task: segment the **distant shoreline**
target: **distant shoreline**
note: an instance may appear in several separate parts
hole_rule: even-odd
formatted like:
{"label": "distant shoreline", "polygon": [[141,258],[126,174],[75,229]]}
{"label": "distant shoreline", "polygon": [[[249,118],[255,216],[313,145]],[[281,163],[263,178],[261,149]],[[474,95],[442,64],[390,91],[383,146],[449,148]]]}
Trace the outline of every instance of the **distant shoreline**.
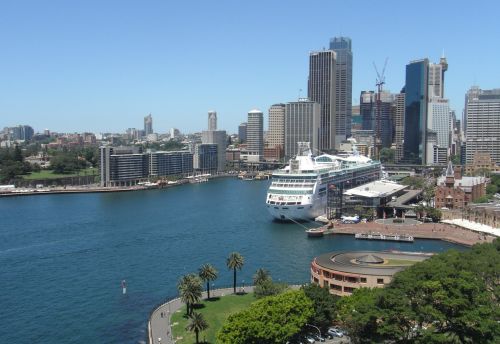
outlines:
{"label": "distant shoreline", "polygon": [[[5,197],[28,196],[54,195],[57,194],[73,194],[96,193],[105,193],[126,192],[148,190],[166,189],[167,188],[178,186],[190,183],[188,179],[182,179],[173,184],[168,184],[151,187],[138,185],[125,187],[117,187],[85,186],[68,186],[67,188],[59,187],[52,189],[50,188],[34,189],[22,188],[27,190],[25,191],[10,191],[0,192],[0,198]],[[227,177],[235,177],[238,175],[232,174],[225,174],[221,175],[217,175],[209,176],[208,179]]]}

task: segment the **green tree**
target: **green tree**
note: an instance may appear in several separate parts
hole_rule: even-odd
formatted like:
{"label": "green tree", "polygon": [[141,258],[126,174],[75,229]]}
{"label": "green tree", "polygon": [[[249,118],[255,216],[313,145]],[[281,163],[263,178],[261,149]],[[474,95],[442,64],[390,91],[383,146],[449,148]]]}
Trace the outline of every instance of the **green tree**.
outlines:
{"label": "green tree", "polygon": [[259,299],[265,297],[279,294],[286,290],[288,287],[286,284],[282,283],[276,283],[271,280],[271,279],[267,279],[262,281],[254,287],[254,294],[257,299]]}
{"label": "green tree", "polygon": [[272,279],[269,271],[265,269],[261,268],[259,268],[256,272],[253,277],[253,282],[254,286],[256,286],[264,282],[264,281],[271,280],[272,282]]}
{"label": "green tree", "polygon": [[233,270],[233,290],[235,294],[236,292],[236,272],[237,270],[241,270],[244,264],[244,259],[242,255],[240,253],[236,252],[232,252],[227,259],[226,262],[228,269]]}
{"label": "green tree", "polygon": [[193,313],[189,316],[190,320],[186,328],[186,330],[190,331],[191,332],[195,332],[196,340],[196,344],[200,343],[199,342],[199,332],[206,330],[209,326],[207,322],[202,314],[197,312],[191,312]]}
{"label": "green tree", "polygon": [[199,276],[205,283],[206,281],[207,293],[207,299],[210,299],[210,282],[215,280],[218,276],[218,271],[210,264],[204,264],[199,270]]}
{"label": "green tree", "polygon": [[442,213],[440,209],[438,209],[431,207],[426,207],[425,209],[427,216],[431,218],[433,221],[434,222],[438,222],[440,221],[442,217]]}
{"label": "green tree", "polygon": [[230,315],[217,335],[217,343],[226,344],[259,344],[284,343],[301,330],[310,318],[313,313],[313,307],[312,302],[305,294],[303,290],[298,290],[294,291],[290,291],[274,296],[264,298],[255,302],[247,309],[235,314]]}
{"label": "green tree", "polygon": [[395,150],[388,148],[382,148],[380,152],[380,161],[383,163],[394,163]]}
{"label": "green tree", "polygon": [[492,183],[493,184],[488,185],[486,188],[486,193],[489,195],[493,195],[497,193],[498,192],[498,188],[497,185]]}
{"label": "green tree", "polygon": [[189,316],[192,312],[193,305],[199,302],[202,296],[202,292],[203,288],[201,278],[197,275],[192,273],[182,277],[179,281],[177,286],[181,300],[186,304],[186,314]]}
{"label": "green tree", "polygon": [[485,196],[482,196],[473,201],[472,203],[488,203],[489,201],[489,197],[487,195],[483,195]]}
{"label": "green tree", "polygon": [[336,304],[340,297],[330,294],[327,288],[322,288],[316,284],[309,284],[301,288],[305,293],[308,298],[312,300],[314,312],[310,320],[311,323],[317,326],[323,330],[330,326],[335,318],[335,312]]}

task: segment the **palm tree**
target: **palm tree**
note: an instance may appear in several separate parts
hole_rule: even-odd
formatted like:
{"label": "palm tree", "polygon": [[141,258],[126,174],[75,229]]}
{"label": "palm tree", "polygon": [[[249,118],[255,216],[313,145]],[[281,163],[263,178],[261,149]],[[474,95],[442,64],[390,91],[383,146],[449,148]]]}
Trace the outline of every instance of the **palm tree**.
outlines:
{"label": "palm tree", "polygon": [[179,281],[177,287],[182,301],[186,303],[187,309],[187,315],[191,314],[193,305],[200,301],[202,294],[202,282],[198,275],[192,273],[182,277]]}
{"label": "palm tree", "polygon": [[268,270],[261,268],[259,268],[256,272],[253,277],[253,282],[255,286],[256,286],[268,280],[272,280],[270,273]]}
{"label": "palm tree", "polygon": [[207,322],[201,313],[193,312],[190,316],[190,321],[186,327],[186,330],[193,332],[195,332],[196,338],[196,344],[200,343],[199,342],[199,332],[206,330],[209,326]]}
{"label": "palm tree", "polygon": [[210,299],[210,281],[217,279],[218,275],[218,271],[210,264],[204,264],[199,270],[199,276],[202,280],[206,282],[207,290],[207,299]]}
{"label": "palm tree", "polygon": [[226,263],[228,268],[229,269],[233,269],[233,285],[234,293],[236,293],[236,270],[241,270],[241,269],[244,264],[244,259],[242,255],[241,257],[241,254],[237,252],[232,252],[227,259]]}

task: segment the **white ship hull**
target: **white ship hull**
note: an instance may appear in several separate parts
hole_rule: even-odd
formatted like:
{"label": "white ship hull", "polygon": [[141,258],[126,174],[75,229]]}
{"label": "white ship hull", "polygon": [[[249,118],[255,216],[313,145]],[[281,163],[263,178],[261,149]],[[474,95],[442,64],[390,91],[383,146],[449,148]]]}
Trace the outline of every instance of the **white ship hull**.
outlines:
{"label": "white ship hull", "polygon": [[299,205],[267,204],[268,211],[275,219],[285,221],[291,220],[296,221],[301,221],[314,219],[317,217],[326,213],[326,195],[325,197],[313,199],[312,202]]}

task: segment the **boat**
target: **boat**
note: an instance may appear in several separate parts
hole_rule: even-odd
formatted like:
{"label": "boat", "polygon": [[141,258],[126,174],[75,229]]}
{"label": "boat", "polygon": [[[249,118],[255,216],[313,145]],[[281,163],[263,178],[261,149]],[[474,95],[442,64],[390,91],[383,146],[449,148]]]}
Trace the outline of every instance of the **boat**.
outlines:
{"label": "boat", "polygon": [[298,155],[289,160],[289,164],[285,168],[276,170],[272,174],[272,180],[266,196],[266,205],[269,212],[276,220],[303,220],[307,221],[326,214],[327,196],[329,190],[336,190],[349,189],[375,180],[379,180],[381,176],[381,163],[361,155],[355,150],[350,154],[343,156],[324,154],[317,156],[313,156],[308,142],[298,142]]}
{"label": "boat", "polygon": [[310,237],[321,237],[325,234],[326,228],[324,227],[319,227],[317,228],[313,228],[306,230],[307,235]]}
{"label": "boat", "polygon": [[404,234],[400,235],[396,234],[390,234],[386,235],[379,233],[356,233],[355,236],[356,239],[375,240],[391,241],[408,242],[414,242],[414,240],[413,236]]}

